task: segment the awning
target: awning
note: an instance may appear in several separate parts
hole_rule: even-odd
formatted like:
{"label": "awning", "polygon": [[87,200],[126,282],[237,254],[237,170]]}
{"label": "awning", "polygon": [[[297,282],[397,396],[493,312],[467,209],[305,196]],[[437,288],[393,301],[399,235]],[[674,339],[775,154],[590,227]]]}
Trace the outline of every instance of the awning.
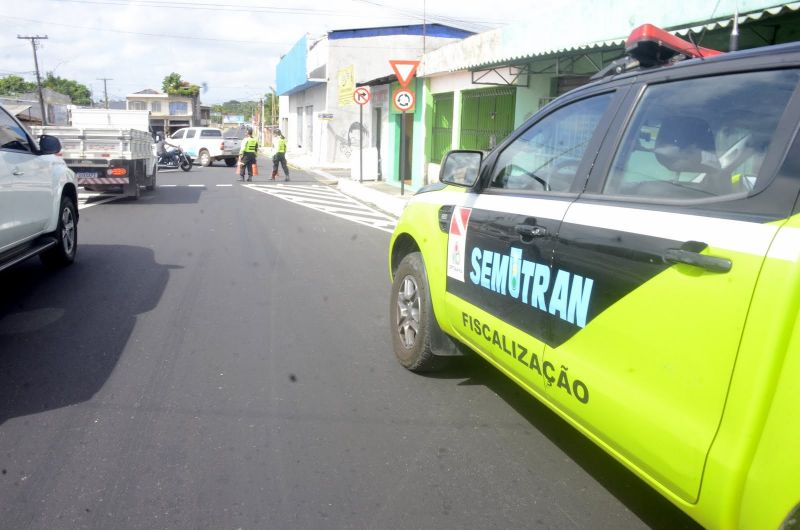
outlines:
{"label": "awning", "polygon": [[618,47],[622,46],[632,30],[642,24],[650,23],[681,35],[728,27],[738,6],[740,23],[755,21],[764,17],[800,10],[800,2],[776,3],[772,0],[719,0],[713,10],[704,2],[686,2],[678,9],[665,12],[662,4],[648,0],[574,0],[533,10],[530,22],[515,24],[473,36],[426,54],[418,71],[418,76],[427,76],[450,72],[478,69],[500,65],[517,64],[526,60],[580,51]]}
{"label": "awning", "polygon": [[32,108],[32,105],[18,104],[3,104],[4,108],[10,113],[15,116],[17,116],[28,111]]}
{"label": "awning", "polygon": [[355,86],[374,86],[387,85],[392,83],[397,82],[397,78],[395,74],[390,74],[392,75],[385,76],[367,81],[363,82],[357,82]]}

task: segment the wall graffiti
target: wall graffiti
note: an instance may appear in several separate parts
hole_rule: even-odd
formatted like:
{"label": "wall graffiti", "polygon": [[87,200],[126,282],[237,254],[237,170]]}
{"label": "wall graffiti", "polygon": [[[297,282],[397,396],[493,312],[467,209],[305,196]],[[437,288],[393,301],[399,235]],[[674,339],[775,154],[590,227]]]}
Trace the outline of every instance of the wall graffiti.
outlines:
{"label": "wall graffiti", "polygon": [[354,151],[359,149],[360,134],[363,128],[363,143],[362,148],[370,146],[369,139],[369,131],[367,127],[361,125],[358,121],[352,122],[347,130],[336,131],[331,123],[328,124],[328,130],[334,136],[336,145],[336,152],[342,153],[345,158],[349,159]]}

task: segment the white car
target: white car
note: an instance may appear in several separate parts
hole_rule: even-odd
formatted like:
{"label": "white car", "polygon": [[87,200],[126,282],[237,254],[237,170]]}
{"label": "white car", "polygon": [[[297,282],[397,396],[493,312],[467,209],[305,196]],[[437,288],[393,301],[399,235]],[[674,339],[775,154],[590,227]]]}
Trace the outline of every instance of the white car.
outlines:
{"label": "white car", "polygon": [[190,157],[204,167],[210,166],[216,160],[225,160],[228,166],[234,166],[239,153],[226,149],[223,134],[221,129],[206,127],[187,127],[174,132],[170,137],[170,143],[180,146]]}
{"label": "white car", "polygon": [[51,266],[63,266],[72,263],[76,255],[78,214],[77,206],[77,183],[75,175],[56,154],[61,150],[60,141],[55,137],[43,134],[37,142],[16,119],[0,105],[0,271],[35,255],[39,255],[44,263]]}

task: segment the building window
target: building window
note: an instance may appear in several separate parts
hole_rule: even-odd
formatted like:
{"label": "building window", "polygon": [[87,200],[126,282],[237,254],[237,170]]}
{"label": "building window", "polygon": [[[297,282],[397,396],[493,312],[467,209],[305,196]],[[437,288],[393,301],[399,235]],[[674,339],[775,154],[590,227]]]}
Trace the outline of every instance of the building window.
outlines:
{"label": "building window", "polygon": [[303,125],[304,111],[303,107],[297,107],[296,110],[297,125],[296,129],[297,129],[296,133],[297,143],[298,147],[302,147],[303,141],[302,134],[303,136]]}
{"label": "building window", "polygon": [[146,102],[142,101],[130,101],[129,104],[129,109],[132,110],[147,110],[147,106]]}
{"label": "building window", "polygon": [[161,111],[161,103],[156,101],[152,102],[151,103],[151,111],[160,113]]}
{"label": "building window", "polygon": [[185,115],[189,114],[188,109],[188,102],[169,102],[169,115]]}

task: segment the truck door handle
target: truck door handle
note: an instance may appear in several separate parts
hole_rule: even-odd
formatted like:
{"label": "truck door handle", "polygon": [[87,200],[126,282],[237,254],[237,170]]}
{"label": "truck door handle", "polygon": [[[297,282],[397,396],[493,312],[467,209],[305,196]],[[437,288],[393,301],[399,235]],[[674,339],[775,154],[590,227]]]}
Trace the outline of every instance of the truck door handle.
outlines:
{"label": "truck door handle", "polygon": [[728,259],[719,257],[700,254],[700,252],[708,246],[704,243],[694,242],[688,242],[678,249],[667,249],[662,257],[666,262],[675,263],[682,263],[698,267],[713,272],[722,273],[726,273],[730,271],[732,267],[732,262]]}
{"label": "truck door handle", "polygon": [[18,168],[14,168],[13,172],[12,170],[12,175],[16,176],[20,176],[24,175],[24,171],[22,171]]}
{"label": "truck door handle", "polygon": [[521,224],[514,227],[515,232],[522,237],[523,241],[528,242],[524,239],[531,239],[545,236],[547,233],[547,228],[537,225]]}

